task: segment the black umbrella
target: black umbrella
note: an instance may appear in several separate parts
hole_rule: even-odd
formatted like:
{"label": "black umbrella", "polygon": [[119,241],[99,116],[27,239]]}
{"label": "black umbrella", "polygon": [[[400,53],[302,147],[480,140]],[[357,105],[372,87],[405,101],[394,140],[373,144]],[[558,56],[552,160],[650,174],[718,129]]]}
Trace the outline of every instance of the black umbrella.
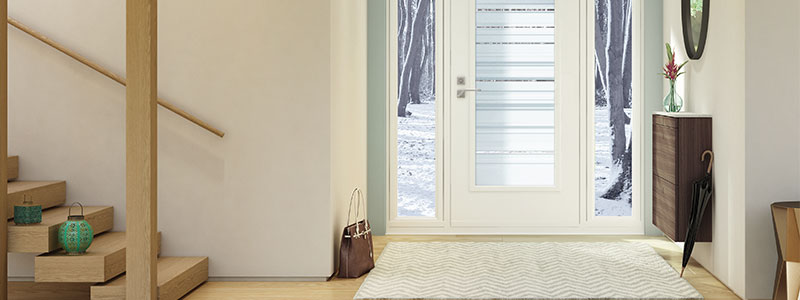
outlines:
{"label": "black umbrella", "polygon": [[709,150],[705,150],[701,156],[701,161],[704,161],[706,154],[710,154],[710,160],[708,166],[706,175],[693,183],[691,215],[689,217],[688,231],[686,235],[683,255],[682,268],[680,275],[682,277],[687,265],[689,263],[695,242],[697,233],[700,227],[703,215],[710,200],[713,192],[711,171],[713,162],[713,152]]}

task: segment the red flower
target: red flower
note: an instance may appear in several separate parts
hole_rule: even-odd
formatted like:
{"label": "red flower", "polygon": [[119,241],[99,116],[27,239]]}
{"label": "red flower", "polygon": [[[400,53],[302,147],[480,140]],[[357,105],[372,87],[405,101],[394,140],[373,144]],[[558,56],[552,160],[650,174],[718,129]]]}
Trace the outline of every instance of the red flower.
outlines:
{"label": "red flower", "polygon": [[666,43],[667,57],[668,61],[662,69],[663,73],[659,73],[671,81],[675,81],[679,76],[685,73],[680,71],[688,62],[688,61],[683,62],[680,66],[675,63],[675,54],[672,49],[669,43]]}

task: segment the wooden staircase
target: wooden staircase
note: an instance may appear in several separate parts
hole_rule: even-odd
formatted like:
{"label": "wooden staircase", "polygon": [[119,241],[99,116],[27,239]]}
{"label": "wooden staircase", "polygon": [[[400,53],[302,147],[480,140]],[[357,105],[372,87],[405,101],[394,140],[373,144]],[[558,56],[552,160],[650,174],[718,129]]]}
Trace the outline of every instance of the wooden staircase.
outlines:
{"label": "wooden staircase", "polygon": [[[158,260],[158,293],[159,299],[179,299],[191,291],[200,284],[207,280],[208,276],[208,257],[160,257]],[[126,279],[124,275],[106,284],[96,285],[91,287],[91,300],[101,300],[124,299],[126,290]]]}
{"label": "wooden staircase", "polygon": [[[8,217],[8,253],[34,253],[39,255],[34,258],[34,282],[39,283],[88,283],[95,284],[90,288],[91,299],[125,299],[126,232],[110,232],[113,228],[113,206],[88,206],[84,208],[85,219],[91,224],[95,234],[94,241],[84,255],[67,255],[59,248],[57,233],[59,226],[67,220],[69,207],[65,206],[66,198],[66,181],[15,181],[19,173],[19,158],[15,156],[8,158],[8,203],[10,215]],[[208,257],[158,257],[158,289],[159,299],[171,300],[183,297],[208,279]],[[23,195],[33,196],[34,205],[42,205],[44,210],[41,224],[16,226],[13,222],[13,206],[22,202]],[[161,236],[159,232],[159,246]]]}

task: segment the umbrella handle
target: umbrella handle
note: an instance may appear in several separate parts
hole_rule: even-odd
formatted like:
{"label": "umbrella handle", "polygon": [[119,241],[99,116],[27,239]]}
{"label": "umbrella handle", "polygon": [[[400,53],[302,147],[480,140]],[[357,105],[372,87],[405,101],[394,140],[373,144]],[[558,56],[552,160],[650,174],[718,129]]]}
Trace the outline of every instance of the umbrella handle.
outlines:
{"label": "umbrella handle", "polygon": [[714,158],[714,155],[712,151],[711,150],[707,150],[703,152],[701,156],[701,161],[705,161],[706,154],[710,155],[710,158],[709,163],[707,169],[707,174],[711,174],[712,167]]}

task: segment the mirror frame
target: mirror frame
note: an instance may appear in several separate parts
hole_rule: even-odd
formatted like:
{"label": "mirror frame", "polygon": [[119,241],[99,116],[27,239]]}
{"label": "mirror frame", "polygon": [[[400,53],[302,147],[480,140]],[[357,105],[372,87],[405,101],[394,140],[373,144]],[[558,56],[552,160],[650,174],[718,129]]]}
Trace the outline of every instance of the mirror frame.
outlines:
{"label": "mirror frame", "polygon": [[700,36],[698,42],[696,51],[692,46],[691,15],[691,0],[682,0],[682,27],[684,43],[687,54],[690,59],[695,60],[700,59],[704,51],[708,32],[710,9],[710,0],[703,0],[703,14],[701,24]]}

